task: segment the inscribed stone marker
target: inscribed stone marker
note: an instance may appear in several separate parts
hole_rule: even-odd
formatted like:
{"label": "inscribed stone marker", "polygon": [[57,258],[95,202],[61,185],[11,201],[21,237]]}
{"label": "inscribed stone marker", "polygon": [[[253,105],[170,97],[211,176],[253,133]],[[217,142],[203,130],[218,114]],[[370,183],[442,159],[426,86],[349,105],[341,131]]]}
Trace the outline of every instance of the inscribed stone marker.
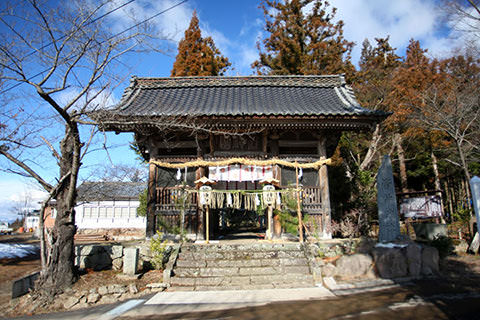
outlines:
{"label": "inscribed stone marker", "polygon": [[131,247],[133,248],[126,248],[125,247],[124,252],[123,273],[129,275],[135,275],[137,272],[138,257],[139,249],[137,248]]}
{"label": "inscribed stone marker", "polygon": [[393,241],[400,236],[400,230],[395,191],[391,161],[389,156],[385,155],[377,176],[377,199],[379,223],[379,242],[388,242]]}

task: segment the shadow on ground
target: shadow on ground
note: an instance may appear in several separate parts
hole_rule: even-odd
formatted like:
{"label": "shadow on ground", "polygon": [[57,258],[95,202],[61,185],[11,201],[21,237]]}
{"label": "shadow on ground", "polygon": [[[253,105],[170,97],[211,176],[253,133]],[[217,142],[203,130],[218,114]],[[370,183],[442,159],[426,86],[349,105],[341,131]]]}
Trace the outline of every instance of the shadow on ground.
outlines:
{"label": "shadow on ground", "polygon": [[[135,317],[135,319],[265,319],[425,319],[480,319],[480,258],[475,256],[449,256],[442,263],[442,274],[437,277],[413,281],[407,284],[403,283],[397,287],[379,291],[373,291],[321,300],[276,303],[260,306],[218,311],[185,313],[157,316]],[[120,317],[124,320],[133,319],[128,317]],[[212,303],[216,298],[212,296]]]}

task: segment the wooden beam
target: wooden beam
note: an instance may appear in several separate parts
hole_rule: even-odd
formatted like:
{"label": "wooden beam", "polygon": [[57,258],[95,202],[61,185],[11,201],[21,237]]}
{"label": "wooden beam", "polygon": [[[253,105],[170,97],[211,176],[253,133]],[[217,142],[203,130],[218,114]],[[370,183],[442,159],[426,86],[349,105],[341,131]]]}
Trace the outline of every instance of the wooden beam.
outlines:
{"label": "wooden beam", "polygon": [[314,141],[290,140],[278,140],[278,145],[281,147],[304,147],[308,148],[308,147],[312,148],[316,148],[318,144],[318,141]]}
{"label": "wooden beam", "polygon": [[183,141],[159,142],[156,143],[156,147],[161,148],[173,149],[178,148],[196,148],[197,146],[195,141],[191,140],[192,141]]}

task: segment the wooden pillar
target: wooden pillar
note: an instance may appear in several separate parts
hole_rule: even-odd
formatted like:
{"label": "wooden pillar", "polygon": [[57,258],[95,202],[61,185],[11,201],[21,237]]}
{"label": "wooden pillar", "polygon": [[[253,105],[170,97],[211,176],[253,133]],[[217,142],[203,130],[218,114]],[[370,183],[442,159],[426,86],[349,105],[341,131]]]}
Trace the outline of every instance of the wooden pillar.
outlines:
{"label": "wooden pillar", "polygon": [[273,207],[272,205],[268,205],[267,212],[267,226],[266,239],[268,240],[272,240],[273,236]]}
{"label": "wooden pillar", "polygon": [[296,186],[297,192],[296,190],[297,210],[298,220],[299,226],[298,225],[299,232],[299,239],[302,244],[304,242],[303,231],[303,222],[301,208],[300,190],[299,185],[298,167],[297,165],[295,169],[296,171]]}
{"label": "wooden pillar", "polygon": [[[279,215],[272,213],[273,221],[272,223],[273,227],[273,236],[272,234],[273,239],[281,239],[282,235],[282,228]],[[273,178],[279,180],[281,185],[281,169],[279,165],[274,165],[272,169],[273,171]],[[277,209],[280,209],[280,204],[277,204]]]}
{"label": "wooden pillar", "polygon": [[156,200],[157,173],[157,168],[155,164],[150,163],[149,168],[148,193],[147,191],[147,210],[146,233],[146,237],[152,237],[156,232],[156,217],[155,215],[157,198]]}
{"label": "wooden pillar", "polygon": [[268,149],[268,129],[265,129],[262,134],[262,151],[266,156]]}
{"label": "wooden pillar", "polygon": [[[198,200],[197,207],[197,240],[204,240],[205,238],[205,223],[204,225],[205,218],[204,220],[205,211],[202,205],[200,205],[200,197],[197,197],[197,202]],[[196,169],[195,180],[197,180],[201,178],[201,177],[205,175],[205,169],[202,167],[200,167]]]}
{"label": "wooden pillar", "polygon": [[210,225],[209,223],[210,219],[210,215],[209,206],[207,205],[205,206],[206,218],[206,234],[205,232],[206,241],[207,245],[209,243],[210,235]]}
{"label": "wooden pillar", "polygon": [[[319,183],[321,195],[322,211],[322,230],[320,230],[320,237],[324,239],[332,239],[331,224],[331,210],[329,190],[328,174],[328,170],[326,165],[322,165],[319,170]],[[324,160],[327,158],[326,145],[326,137],[322,136],[318,142],[318,153],[320,160]]]}
{"label": "wooden pillar", "polygon": [[278,156],[279,154],[279,145],[278,141],[280,137],[278,133],[279,132],[273,131],[269,138],[271,138],[270,139],[268,143],[270,144],[270,156]]}

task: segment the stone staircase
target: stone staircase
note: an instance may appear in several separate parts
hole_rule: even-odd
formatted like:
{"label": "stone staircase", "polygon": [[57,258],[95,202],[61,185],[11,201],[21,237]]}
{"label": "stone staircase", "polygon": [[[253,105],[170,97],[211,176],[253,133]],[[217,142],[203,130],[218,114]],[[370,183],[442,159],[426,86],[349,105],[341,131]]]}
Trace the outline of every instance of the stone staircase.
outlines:
{"label": "stone staircase", "polygon": [[314,287],[314,281],[309,264],[302,246],[297,243],[274,244],[268,243],[254,243],[250,244],[221,244],[199,245],[188,244],[181,247],[173,272],[170,291],[188,291],[262,289],[281,288],[293,288]]}

